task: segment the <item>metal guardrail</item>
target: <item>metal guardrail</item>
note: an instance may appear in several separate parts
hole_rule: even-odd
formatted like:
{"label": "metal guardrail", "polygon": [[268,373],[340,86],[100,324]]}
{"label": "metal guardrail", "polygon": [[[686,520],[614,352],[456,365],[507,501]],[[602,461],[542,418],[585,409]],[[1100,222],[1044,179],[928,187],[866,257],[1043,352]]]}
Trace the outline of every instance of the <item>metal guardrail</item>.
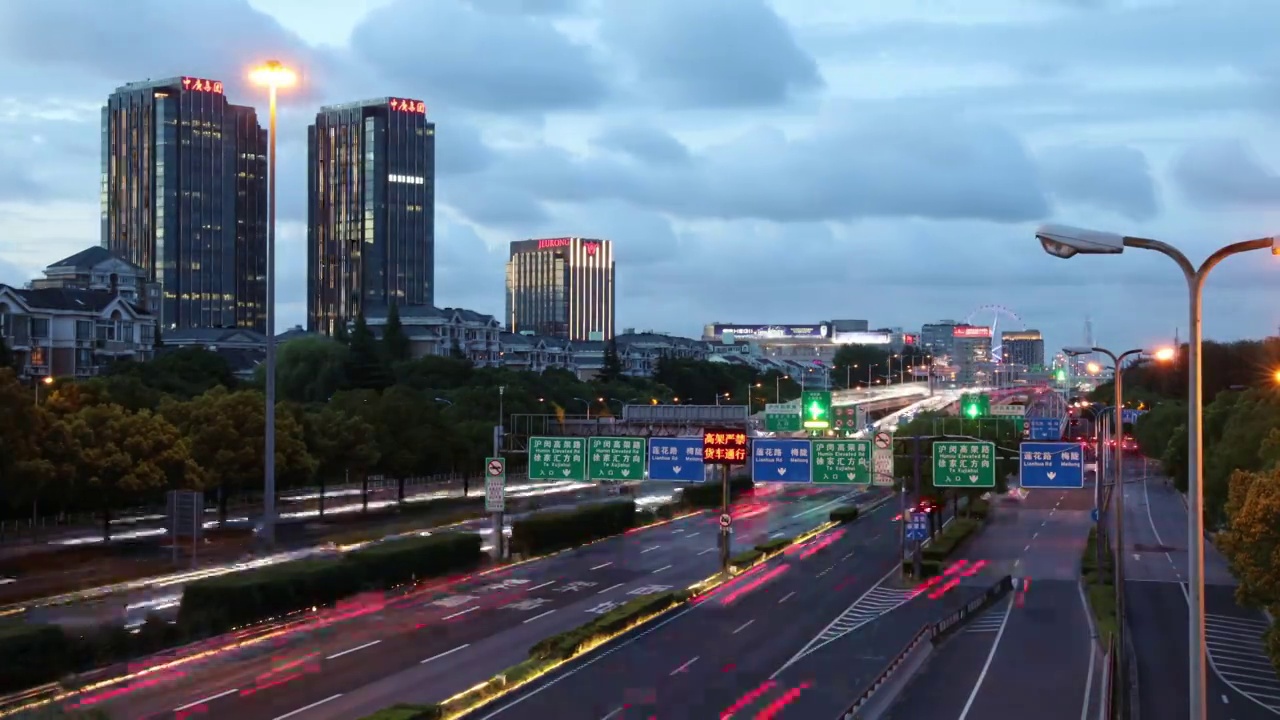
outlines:
{"label": "metal guardrail", "polygon": [[932,646],[939,643],[1013,590],[1013,580],[1011,576],[1005,576],[964,606],[937,622],[924,625],[882,671],[840,716],[840,720],[856,720],[874,696],[893,676],[921,645],[927,638]]}
{"label": "metal guardrail", "polygon": [[925,624],[912,638],[902,650],[893,658],[889,664],[854,701],[845,712],[839,716],[840,720],[855,720],[859,717],[859,713],[879,690],[888,682],[896,671],[905,661],[925,640],[930,638],[934,629],[934,624]]}

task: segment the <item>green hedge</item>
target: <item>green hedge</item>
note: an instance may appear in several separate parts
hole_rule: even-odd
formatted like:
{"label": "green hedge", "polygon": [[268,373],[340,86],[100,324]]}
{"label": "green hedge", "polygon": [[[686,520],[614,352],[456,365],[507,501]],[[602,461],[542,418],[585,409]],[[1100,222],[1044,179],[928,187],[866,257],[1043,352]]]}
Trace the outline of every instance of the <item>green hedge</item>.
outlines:
{"label": "green hedge", "polygon": [[979,521],[968,518],[955,518],[936,536],[932,542],[922,548],[922,557],[928,560],[941,561],[946,560],[969,537],[982,525]]}
{"label": "green hedge", "polygon": [[734,567],[740,568],[754,564],[761,559],[764,555],[759,549],[752,549],[733,555],[730,559],[729,564]]}
{"label": "green hedge", "polygon": [[830,522],[847,523],[856,520],[859,516],[859,508],[855,505],[843,505],[837,507],[830,512],[829,516]]}
{"label": "green hedge", "polygon": [[480,536],[469,533],[446,533],[438,535],[392,540],[332,558],[302,560],[198,581],[185,587],[179,611],[179,625],[195,636],[210,635],[317,606],[327,606],[365,590],[385,589],[414,580],[470,569],[482,559]]}
{"label": "green hedge", "polygon": [[537,513],[515,521],[512,526],[511,545],[512,552],[526,556],[538,555],[573,547],[606,537],[624,532],[636,526],[637,514],[635,502],[629,499],[591,504],[568,510]]}
{"label": "green hedge", "polygon": [[[926,578],[936,576],[942,572],[942,561],[927,559],[922,558],[921,565],[921,578]],[[912,559],[903,560],[902,566],[904,574],[911,575],[914,573],[914,563]]]}
{"label": "green hedge", "polygon": [[971,518],[978,520],[985,521],[988,517],[990,513],[990,505],[989,501],[978,498],[970,501],[965,510],[965,515]]}
{"label": "green hedge", "polygon": [[439,720],[443,715],[442,708],[437,705],[422,705],[398,704],[378,711],[361,719],[362,720]]}
{"label": "green hedge", "polygon": [[764,542],[757,544],[754,549],[765,555],[770,555],[778,552],[793,544],[795,539],[788,537],[781,537],[768,540]]}
{"label": "green hedge", "polygon": [[[691,507],[721,507],[723,500],[723,490],[721,482],[713,482],[715,481],[689,485],[683,488],[681,492],[681,498],[683,503]],[[754,481],[749,477],[735,477],[730,479],[729,486],[731,500],[749,492],[754,489]]]}

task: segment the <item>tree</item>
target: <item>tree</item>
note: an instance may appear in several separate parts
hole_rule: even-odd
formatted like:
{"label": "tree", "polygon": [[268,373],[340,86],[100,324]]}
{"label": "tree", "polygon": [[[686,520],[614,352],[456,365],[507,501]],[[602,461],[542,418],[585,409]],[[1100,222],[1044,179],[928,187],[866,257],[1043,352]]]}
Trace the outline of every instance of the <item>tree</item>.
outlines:
{"label": "tree", "polygon": [[16,364],[14,355],[1,334],[0,337],[0,369],[8,368],[14,370]]}
{"label": "tree", "polygon": [[389,364],[393,364],[409,360],[411,356],[411,342],[402,325],[397,303],[392,302],[389,307],[382,339],[384,352]]}
{"label": "tree", "polygon": [[[162,404],[161,414],[187,437],[191,455],[205,471],[205,487],[218,490],[219,519],[225,520],[228,500],[231,494],[261,489],[264,465],[265,396],[256,390],[230,392],[223,388],[216,388],[187,402],[171,401]],[[277,411],[275,440],[277,488],[306,483],[313,475],[317,465],[307,452],[302,428],[291,413]]]}
{"label": "tree", "polygon": [[90,405],[58,419],[66,444],[61,450],[74,472],[76,492],[88,498],[102,513],[104,541],[109,540],[112,511],[120,505],[159,501],[159,492],[166,488],[200,487],[203,481],[203,471],[192,458],[189,446],[176,427],[159,415],[146,411],[130,413],[117,404]]}
{"label": "tree", "polygon": [[390,384],[390,378],[378,347],[377,341],[367,324],[363,314],[359,314],[355,322],[351,334],[346,367],[348,387],[356,389],[382,390]]}
{"label": "tree", "polygon": [[317,470],[316,477],[322,487],[320,511],[323,516],[324,506],[323,489],[327,481],[346,482],[352,475],[363,481],[380,459],[374,427],[362,417],[346,414],[330,406],[303,415],[306,445],[315,461]]}
{"label": "tree", "polygon": [[111,365],[104,374],[108,377],[129,376],[137,378],[145,385],[166,394],[185,399],[195,397],[216,386],[234,388],[238,386],[238,382],[227,359],[218,353],[197,347],[180,347],[168,351],[145,363],[123,361]]}
{"label": "tree", "polygon": [[467,358],[465,351],[464,351],[458,338],[453,337],[450,344],[449,356],[454,359],[461,360],[466,360]]}
{"label": "tree", "polygon": [[0,479],[0,512],[17,505],[33,503],[39,497],[43,441],[50,418],[45,408],[37,406],[33,401],[32,390],[22,385],[11,367],[0,367]]}
{"label": "tree", "polygon": [[885,348],[878,346],[854,344],[846,344],[838,348],[833,359],[832,378],[834,384],[850,388],[867,386],[869,377],[872,380],[883,377],[889,366],[889,354]]}
{"label": "tree", "polygon": [[[348,348],[331,338],[323,336],[307,336],[291,340],[280,345],[277,352],[276,371],[277,392],[280,399],[300,403],[321,403],[327,401],[348,383],[346,374],[349,352]],[[261,379],[265,373],[265,367],[259,365],[258,374]]]}
{"label": "tree", "polygon": [[1273,470],[1263,473],[1236,471],[1231,475],[1226,511],[1228,519],[1224,530],[1219,534],[1217,543],[1230,563],[1233,573],[1238,578],[1237,597],[1245,605],[1269,607],[1280,603],[1280,537],[1280,524],[1275,521],[1280,515],[1280,471]]}
{"label": "tree", "polygon": [[616,339],[611,338],[606,344],[604,350],[602,367],[597,379],[602,382],[614,382],[623,376],[623,364],[618,349]]}

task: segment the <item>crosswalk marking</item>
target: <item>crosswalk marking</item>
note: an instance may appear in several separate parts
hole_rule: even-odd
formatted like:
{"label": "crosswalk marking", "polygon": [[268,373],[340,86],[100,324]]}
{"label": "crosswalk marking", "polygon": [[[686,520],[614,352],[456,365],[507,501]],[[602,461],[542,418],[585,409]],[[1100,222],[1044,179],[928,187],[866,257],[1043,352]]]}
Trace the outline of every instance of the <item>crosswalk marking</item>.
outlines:
{"label": "crosswalk marking", "polygon": [[1231,687],[1269,710],[1280,713],[1280,680],[1265,651],[1262,638],[1269,625],[1265,620],[1206,614],[1206,642],[1209,655],[1217,674]]}
{"label": "crosswalk marking", "polygon": [[1003,617],[1000,613],[986,612],[980,617],[970,622],[969,627],[963,632],[972,633],[997,633],[1002,623]]}

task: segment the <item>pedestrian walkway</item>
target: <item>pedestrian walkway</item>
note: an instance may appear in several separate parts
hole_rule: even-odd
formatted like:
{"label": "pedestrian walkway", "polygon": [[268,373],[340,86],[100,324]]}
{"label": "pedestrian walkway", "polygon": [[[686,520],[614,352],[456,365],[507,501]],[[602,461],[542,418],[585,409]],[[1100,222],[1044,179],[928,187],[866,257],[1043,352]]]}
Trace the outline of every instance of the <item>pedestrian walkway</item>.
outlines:
{"label": "pedestrian walkway", "polygon": [[1280,680],[1264,648],[1262,638],[1269,625],[1265,620],[1206,614],[1206,639],[1209,656],[1214,669],[1223,681],[1242,694],[1276,713],[1280,713]]}

